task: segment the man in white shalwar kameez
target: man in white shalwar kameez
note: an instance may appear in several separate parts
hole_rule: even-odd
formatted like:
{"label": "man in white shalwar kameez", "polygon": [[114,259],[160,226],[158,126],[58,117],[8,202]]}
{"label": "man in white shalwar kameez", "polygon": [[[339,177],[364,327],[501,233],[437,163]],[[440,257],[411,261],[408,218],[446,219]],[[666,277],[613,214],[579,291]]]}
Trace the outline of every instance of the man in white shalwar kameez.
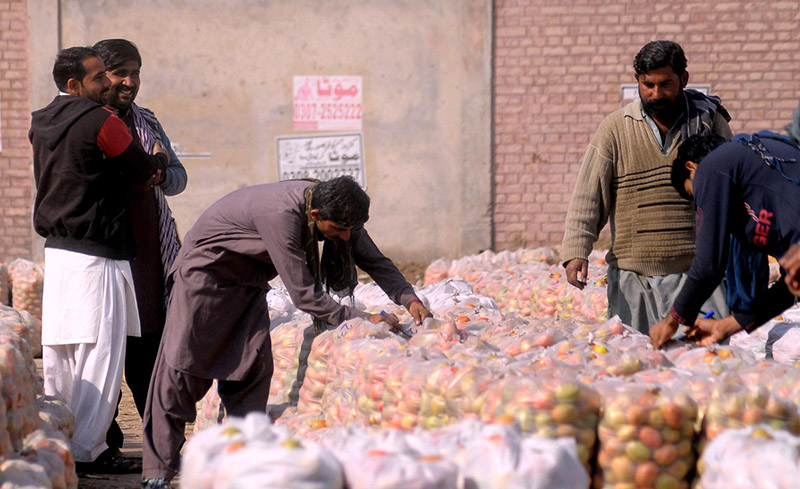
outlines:
{"label": "man in white shalwar kameez", "polygon": [[42,335],[45,394],[60,397],[77,414],[72,444],[73,457],[80,461],[94,461],[108,448],[105,442],[105,433],[114,416],[124,365],[126,335],[139,336],[140,328],[130,264],[127,260],[115,260],[54,248],[45,248],[45,266],[47,271],[43,299],[43,326]]}
{"label": "man in white shalwar kameez", "polygon": [[132,223],[128,208],[131,184],[152,184],[169,163],[167,154],[159,145],[156,155],[147,154],[132,138],[125,123],[100,104],[110,84],[105,75],[105,66],[93,49],[78,47],[60,51],[52,73],[60,93],[48,106],[33,113],[29,138],[33,146],[36,195],[34,206],[34,228],[45,240],[45,276],[42,327],[45,393],[63,399],[73,411],[75,418],[72,452],[79,471],[99,473],[138,471],[139,467],[123,459],[105,444],[106,432],[113,418],[121,382],[125,356],[126,335],[139,335],[139,321],[129,260],[135,255]]}

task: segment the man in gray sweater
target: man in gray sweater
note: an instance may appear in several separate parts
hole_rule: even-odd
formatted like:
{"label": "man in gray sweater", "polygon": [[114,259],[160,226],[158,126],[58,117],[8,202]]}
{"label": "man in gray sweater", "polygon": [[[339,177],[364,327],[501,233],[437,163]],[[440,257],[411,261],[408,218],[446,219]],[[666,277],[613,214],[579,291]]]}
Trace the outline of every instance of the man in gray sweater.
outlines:
{"label": "man in gray sweater", "polygon": [[[296,307],[312,315],[317,320],[334,326],[353,317],[394,323],[381,314],[370,314],[336,302],[323,289],[323,284],[330,290],[352,290],[356,283],[355,265],[369,274],[394,302],[405,306],[418,325],[430,314],[393,262],[382,254],[362,225],[368,220],[369,198],[351,177],[340,177],[320,183],[298,180],[247,187],[226,195],[203,213],[188,234],[169,276],[173,283],[166,324],[148,396],[144,419],[143,460],[144,488],[169,488],[169,481],[177,472],[186,421],[195,420],[195,403],[203,397],[215,378],[219,380],[218,392],[228,415],[242,416],[252,411],[265,412],[273,367],[266,296],[271,279],[280,276]],[[317,242],[324,241],[321,259]]]}
{"label": "man in gray sweater", "polygon": [[[612,243],[607,255],[609,316],[618,315],[625,323],[647,334],[650,326],[666,315],[691,263],[694,251],[693,209],[670,184],[671,165],[681,142],[694,134],[713,133],[729,139],[732,135],[727,122],[730,118],[718,99],[686,88],[689,77],[682,47],[671,41],[653,41],[644,46],[635,57],[633,64],[640,98],[606,117],[591,140],[580,169],[567,215],[561,251],[568,282],[579,289],[585,287],[588,270],[588,256],[604,225],[610,222]],[[710,300],[717,311],[727,313],[724,292],[718,291]]]}

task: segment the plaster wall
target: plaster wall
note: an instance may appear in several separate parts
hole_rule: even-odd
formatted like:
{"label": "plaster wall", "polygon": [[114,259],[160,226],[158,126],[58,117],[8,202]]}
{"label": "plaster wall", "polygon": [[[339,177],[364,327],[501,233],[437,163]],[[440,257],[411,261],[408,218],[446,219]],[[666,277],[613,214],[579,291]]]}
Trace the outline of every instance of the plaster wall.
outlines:
{"label": "plaster wall", "polygon": [[50,72],[57,49],[115,37],[127,38],[137,44],[143,57],[142,85],[136,102],[154,110],[171,140],[187,153],[211,153],[209,158],[182,158],[190,179],[185,193],[169,198],[182,236],[204,209],[223,195],[242,186],[277,181],[276,135],[314,134],[292,129],[292,82],[295,75],[357,75],[363,79],[363,126],[367,187],[372,203],[368,228],[380,247],[393,259],[425,262],[440,256],[457,257],[491,247],[491,66],[492,2],[488,0],[443,1],[407,0],[353,2],[345,0],[212,1],[28,0],[31,45],[31,109],[43,107],[56,93]]}

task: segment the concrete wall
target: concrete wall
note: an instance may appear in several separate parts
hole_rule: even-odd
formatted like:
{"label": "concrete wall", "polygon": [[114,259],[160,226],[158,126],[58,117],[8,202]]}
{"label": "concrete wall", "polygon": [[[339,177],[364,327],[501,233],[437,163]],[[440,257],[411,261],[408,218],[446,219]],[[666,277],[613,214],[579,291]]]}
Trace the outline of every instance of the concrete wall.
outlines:
{"label": "concrete wall", "polygon": [[182,159],[190,179],[185,193],[170,199],[181,235],[189,229],[201,212],[218,198],[238,187],[277,180],[275,136],[301,133],[292,129],[292,81],[294,75],[357,75],[363,78],[363,128],[368,192],[373,200],[368,228],[383,250],[394,259],[425,261],[441,256],[455,257],[491,247],[491,63],[492,9],[490,0],[405,1],[287,0],[256,2],[245,0],[214,1],[28,0],[31,38],[31,109],[45,105],[55,95],[50,73],[57,48],[90,44],[104,38],[121,37],[135,41],[143,55],[142,86],[136,102],[153,109],[171,138],[186,152],[211,152],[210,159]]}
{"label": "concrete wall", "polygon": [[638,0],[575,0],[563,5],[548,0],[499,0],[495,2],[495,162],[496,174],[495,241],[498,249],[561,243],[568,203],[581,160],[591,137],[603,117],[621,106],[620,84],[634,82],[632,61],[641,46],[654,39],[671,39],[681,43],[687,56],[691,83],[710,85],[712,93],[720,96],[733,118],[731,126],[734,132],[752,132],[762,129],[783,130],[800,98],[800,2],[776,0],[746,1],[741,0],[646,2]]}
{"label": "concrete wall", "polygon": [[30,204],[33,195],[32,176],[30,168],[30,145],[27,139],[30,117],[28,107],[28,37],[26,17],[26,5],[24,0],[0,0],[0,132],[2,139],[0,154],[0,262],[9,262],[15,258],[31,258],[31,221]]}

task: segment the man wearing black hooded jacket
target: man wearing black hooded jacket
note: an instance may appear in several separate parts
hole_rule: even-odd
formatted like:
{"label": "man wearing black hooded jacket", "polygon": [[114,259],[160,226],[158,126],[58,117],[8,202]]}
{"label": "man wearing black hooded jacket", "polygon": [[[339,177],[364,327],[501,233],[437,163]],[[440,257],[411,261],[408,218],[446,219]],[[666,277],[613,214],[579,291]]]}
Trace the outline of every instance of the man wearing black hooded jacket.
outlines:
{"label": "man wearing black hooded jacket", "polygon": [[129,261],[135,254],[132,223],[128,208],[131,185],[155,183],[168,164],[169,156],[158,146],[152,156],[135,143],[125,124],[101,104],[110,84],[102,61],[91,48],[77,47],[60,51],[52,73],[60,93],[48,106],[33,113],[29,138],[33,146],[36,193],[34,205],[34,228],[45,240],[46,281],[43,298],[42,334],[45,393],[63,399],[75,414],[75,426],[71,449],[79,470],[89,472],[117,472],[126,470],[124,462],[105,443],[105,433],[112,420],[121,383],[126,334],[139,335],[139,323]]}

